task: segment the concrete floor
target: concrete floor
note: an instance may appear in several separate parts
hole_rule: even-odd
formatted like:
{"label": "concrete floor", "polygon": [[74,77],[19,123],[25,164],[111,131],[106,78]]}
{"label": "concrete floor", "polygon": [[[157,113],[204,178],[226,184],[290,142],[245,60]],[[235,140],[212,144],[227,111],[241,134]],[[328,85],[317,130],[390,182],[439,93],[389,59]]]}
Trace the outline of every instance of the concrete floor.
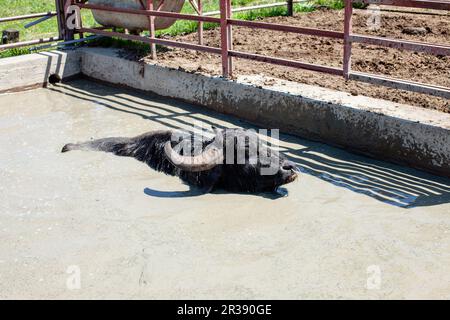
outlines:
{"label": "concrete floor", "polygon": [[289,196],[276,199],[267,195],[250,195],[218,193],[194,197],[178,179],[155,172],[135,160],[101,153],[72,152],[63,155],[59,151],[65,143],[110,136],[133,136],[160,127],[187,128],[195,121],[227,127],[248,126],[244,122],[172,100],[151,97],[78,79],[66,85],[0,96],[0,298],[259,298],[450,298],[450,181],[403,167],[372,160],[323,145],[287,136],[281,136],[282,150],[302,167],[301,180],[287,186]]}

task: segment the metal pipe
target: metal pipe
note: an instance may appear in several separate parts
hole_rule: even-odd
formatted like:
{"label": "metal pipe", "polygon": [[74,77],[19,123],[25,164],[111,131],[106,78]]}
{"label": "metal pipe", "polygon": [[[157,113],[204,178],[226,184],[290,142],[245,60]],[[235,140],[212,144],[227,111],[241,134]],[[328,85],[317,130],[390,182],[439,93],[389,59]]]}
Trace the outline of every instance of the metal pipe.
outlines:
{"label": "metal pipe", "polygon": [[94,35],[96,36],[91,36],[79,39],[54,43],[52,43],[48,45],[41,46],[30,48],[30,51],[36,51],[53,47],[59,47],[68,45],[73,44],[89,41],[99,39],[104,37],[102,36]]}
{"label": "metal pipe", "polygon": [[40,13],[24,15],[20,16],[8,17],[0,18],[0,23],[12,21],[23,20],[37,18],[48,16],[50,16],[48,15],[54,16],[58,14],[55,12],[49,12],[45,13]]}
{"label": "metal pipe", "polygon": [[[64,40],[67,41],[74,40],[75,30],[68,28],[68,26],[67,22],[69,17],[70,17],[69,12],[69,7],[76,4],[75,0],[59,0],[57,1],[61,1],[62,17],[63,24],[64,28]],[[71,13],[76,15],[76,12]]]}
{"label": "metal pipe", "polygon": [[301,62],[293,60],[265,56],[256,54],[240,52],[238,51],[230,50],[228,55],[235,57],[269,63],[279,65],[304,69],[314,71],[343,76],[343,70],[338,68],[319,65]]}
{"label": "metal pipe", "polygon": [[80,31],[82,32],[95,34],[110,37],[114,37],[121,38],[127,40],[132,40],[152,44],[152,43],[169,46],[187,49],[207,52],[215,54],[221,54],[221,49],[213,47],[205,46],[194,44],[162,39],[157,38],[153,39],[136,35],[125,34],[121,33],[101,30],[93,28],[81,28]]}
{"label": "metal pipe", "polygon": [[[437,11],[430,11],[432,12],[426,11],[403,10],[401,9],[381,7],[380,5],[379,9],[381,12],[398,13],[406,14],[423,15],[438,16],[449,17],[450,13],[446,13],[441,11],[435,12]],[[360,9],[354,8],[354,10],[360,11],[364,11],[367,9]]]}
{"label": "metal pipe", "polygon": [[87,9],[96,10],[100,10],[112,12],[126,13],[139,15],[152,16],[156,16],[174,18],[185,20],[199,21],[215,23],[220,23],[220,18],[202,16],[187,14],[176,13],[163,11],[146,10],[142,10],[123,8],[118,8],[102,6],[98,5],[82,4],[77,4],[78,7]]}
{"label": "metal pipe", "polygon": [[198,5],[198,3],[195,3],[194,0],[189,0],[189,2],[191,5],[191,6],[198,15],[201,15],[200,12]]}
{"label": "metal pipe", "polygon": [[[286,1],[282,2],[280,2],[268,4],[264,4],[252,6],[248,6],[236,8],[232,9],[232,13],[239,12],[254,10],[267,8],[284,6],[288,5]],[[220,11],[211,11],[203,14],[203,16],[209,16],[220,15]],[[310,0],[296,0],[298,1],[293,1],[293,3],[305,3],[309,1]]]}
{"label": "metal pipe", "polygon": [[260,22],[243,20],[239,20],[229,19],[228,22],[229,24],[239,26],[245,27],[265,29],[277,31],[281,31],[302,34],[314,36],[329,37],[329,38],[344,39],[344,33],[340,32],[310,28],[297,27],[278,24]]}
{"label": "metal pipe", "polygon": [[348,80],[350,75],[351,67],[352,43],[350,38],[352,31],[352,19],[353,11],[352,0],[345,0],[344,25],[344,42],[343,65],[343,74],[346,80]]}
{"label": "metal pipe", "polygon": [[444,45],[438,44],[434,45],[425,43],[411,41],[390,39],[372,36],[358,35],[350,35],[350,41],[359,43],[363,43],[373,45],[385,46],[387,47],[400,49],[404,50],[417,51],[429,53],[436,55],[450,56],[450,45]]}
{"label": "metal pipe", "polygon": [[287,0],[287,15],[289,16],[293,16],[294,12],[293,4],[293,0]]}
{"label": "metal pipe", "polygon": [[[199,21],[198,24],[198,41],[199,45],[203,45],[204,44],[203,33],[204,23],[201,21]],[[203,15],[203,7],[202,0],[197,0],[197,4],[198,10],[199,15]]]}
{"label": "metal pipe", "polygon": [[58,33],[60,38],[64,38],[65,36],[65,30],[66,26],[64,17],[63,0],[55,0],[55,7],[57,11],[57,17]]}
{"label": "metal pipe", "polygon": [[[226,9],[227,18],[226,23],[227,21],[228,34],[228,50],[233,50],[233,34],[232,25],[228,23],[228,22],[232,17],[232,5],[231,0],[226,0],[227,2],[227,11]],[[233,77],[233,60],[231,56],[228,56],[228,58],[229,77]]]}
{"label": "metal pipe", "polygon": [[0,50],[10,49],[20,47],[33,45],[43,43],[53,42],[62,40],[62,38],[58,37],[53,37],[49,38],[46,38],[34,40],[27,41],[14,43],[2,45],[0,45]]}
{"label": "metal pipe", "polygon": [[[149,25],[150,37],[151,39],[155,39],[156,34],[155,31],[155,17],[153,16],[149,16]],[[151,56],[153,60],[156,60],[157,56],[156,49],[156,44],[154,43],[152,43],[150,47],[151,47]],[[153,0],[147,0],[147,8],[145,8],[149,11],[153,11],[154,9],[154,5]],[[161,2],[161,6],[164,1],[165,0],[163,0]]]}
{"label": "metal pipe", "polygon": [[397,89],[411,91],[421,93],[428,94],[445,98],[450,100],[450,88],[427,84],[386,77],[382,76],[369,74],[361,72],[350,72],[350,79],[353,80],[365,82],[373,84],[385,86]]}
{"label": "metal pipe", "polygon": [[420,8],[440,10],[450,10],[450,1],[430,0],[352,0],[352,2],[364,3],[366,4],[387,5],[394,6],[409,7]]}
{"label": "metal pipe", "polygon": [[41,18],[37,20],[24,25],[24,28],[27,29],[38,24],[48,20],[54,17],[56,15],[46,15],[48,16],[41,17]]}
{"label": "metal pipe", "polygon": [[228,4],[229,4],[228,0],[220,0],[220,22],[221,42],[221,46],[222,68],[222,74],[224,78],[230,78],[230,73],[229,44],[229,31],[227,21],[229,18],[228,12],[229,12],[228,8]]}

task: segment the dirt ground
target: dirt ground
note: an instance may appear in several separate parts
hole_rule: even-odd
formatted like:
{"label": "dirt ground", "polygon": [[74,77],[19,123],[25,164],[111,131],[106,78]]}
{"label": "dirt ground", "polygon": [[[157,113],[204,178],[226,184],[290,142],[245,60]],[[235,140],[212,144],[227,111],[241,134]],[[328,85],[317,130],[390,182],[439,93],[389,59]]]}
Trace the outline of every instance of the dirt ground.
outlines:
{"label": "dirt ground", "polygon": [[[234,27],[233,31],[234,49],[240,51],[260,54],[337,67],[342,67],[343,41],[273,31]],[[450,87],[450,56],[433,56],[433,55],[374,46],[353,44],[352,70],[385,75],[391,77]],[[377,86],[355,81],[344,81],[342,77],[234,58],[234,75],[259,74],[349,92],[355,95],[364,95],[427,108],[450,112],[450,103],[448,99],[440,98]],[[353,21],[353,32],[359,34],[375,35],[389,38],[413,40],[437,44],[450,44],[450,15],[429,15],[385,12],[381,11],[381,27],[377,30],[370,30],[367,23],[369,15],[367,10],[355,10]],[[171,48],[167,51],[159,53],[157,62],[163,65],[207,74],[220,75],[221,71],[220,57],[207,53]],[[323,9],[315,12],[298,14],[294,17],[275,17],[263,19],[266,22],[343,31],[344,11]],[[204,33],[205,45],[220,47],[220,30],[217,28]],[[175,40],[197,43],[197,33],[175,37]],[[418,35],[409,34],[409,28],[419,28],[425,32]]]}

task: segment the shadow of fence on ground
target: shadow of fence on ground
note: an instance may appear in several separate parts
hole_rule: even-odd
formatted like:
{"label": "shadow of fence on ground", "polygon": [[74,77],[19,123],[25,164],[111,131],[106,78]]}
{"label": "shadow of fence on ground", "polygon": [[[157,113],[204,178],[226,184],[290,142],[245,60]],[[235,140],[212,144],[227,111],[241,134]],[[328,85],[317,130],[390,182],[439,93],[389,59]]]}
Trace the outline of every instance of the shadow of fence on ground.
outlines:
{"label": "shadow of fence on ground", "polygon": [[[287,135],[281,135],[280,151],[297,164],[303,173],[309,174],[340,187],[346,188],[354,192],[361,193],[388,204],[406,208],[437,205],[446,203],[450,203],[450,179],[439,177],[409,168],[371,159],[320,143],[308,141]],[[173,129],[192,126],[194,122],[198,121],[210,126],[222,127],[219,123],[224,121],[232,127],[256,128],[239,119],[219,114],[205,109],[158,96],[81,81],[72,81],[69,85],[53,86],[48,89],[94,103],[110,109],[135,115],[158,123]],[[145,193],[154,196],[162,195],[160,191],[147,189]],[[175,105],[182,112],[175,112],[165,105]],[[193,196],[190,192],[176,195],[177,196]],[[285,147],[293,144],[302,146],[299,148]],[[164,194],[163,196],[170,197],[174,194]],[[208,116],[206,120],[204,115]]]}
{"label": "shadow of fence on ground", "polygon": [[328,147],[323,147],[320,143],[307,142],[308,146],[298,150],[287,150],[286,154],[292,161],[296,162],[303,172],[314,176],[340,187],[344,187],[355,192],[367,195],[382,202],[405,208],[436,205],[450,202],[450,183],[449,179],[438,177],[406,167],[398,166],[349,153],[345,151]]}

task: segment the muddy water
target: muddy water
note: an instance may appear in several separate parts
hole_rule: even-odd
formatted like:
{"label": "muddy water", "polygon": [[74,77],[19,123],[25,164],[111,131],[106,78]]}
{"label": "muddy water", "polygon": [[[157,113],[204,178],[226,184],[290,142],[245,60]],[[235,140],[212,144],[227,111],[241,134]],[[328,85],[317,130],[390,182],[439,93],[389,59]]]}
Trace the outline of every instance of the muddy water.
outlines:
{"label": "muddy water", "polygon": [[[220,192],[204,195],[194,194],[176,178],[157,173],[135,160],[101,153],[73,152],[61,155],[60,150],[65,143],[110,136],[131,136],[159,128],[188,128],[194,123],[224,127],[252,127],[244,122],[172,100],[145,95],[80,80],[64,85],[0,97],[0,298],[343,298],[450,298],[450,181],[409,169],[365,158],[323,145],[284,135],[280,137],[281,150],[303,169],[299,181],[285,186],[289,196],[231,194]],[[79,275],[81,280],[79,290],[73,276]]]}

